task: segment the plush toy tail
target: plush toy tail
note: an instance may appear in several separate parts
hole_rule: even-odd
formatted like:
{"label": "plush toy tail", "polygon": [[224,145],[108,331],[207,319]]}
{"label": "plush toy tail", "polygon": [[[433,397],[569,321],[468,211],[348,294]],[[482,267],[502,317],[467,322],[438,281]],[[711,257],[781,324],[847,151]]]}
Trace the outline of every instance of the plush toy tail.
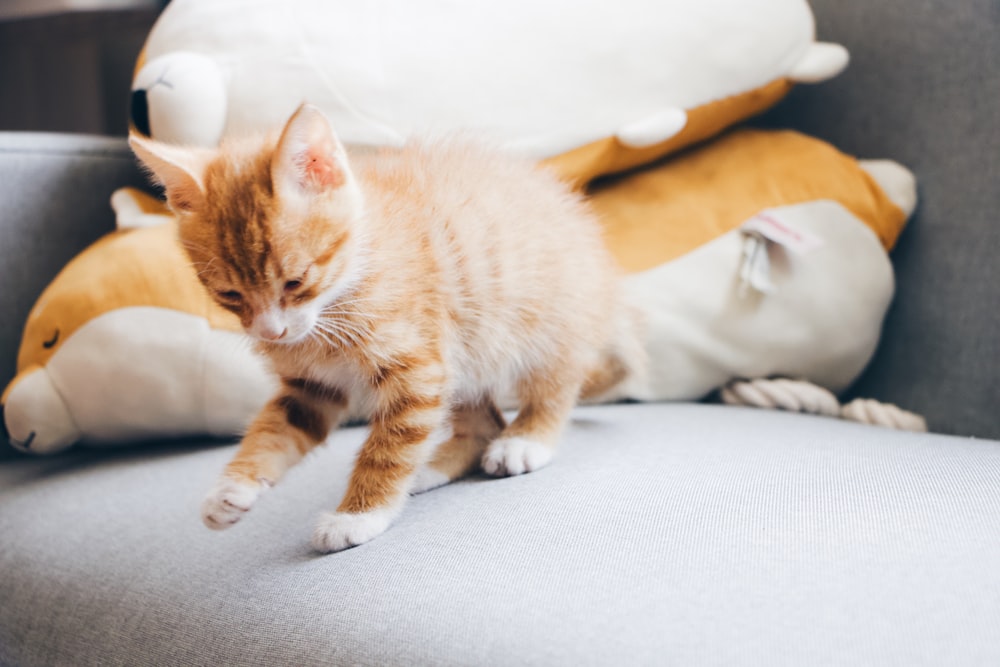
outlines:
{"label": "plush toy tail", "polygon": [[872,425],[917,432],[928,431],[926,420],[921,416],[902,409],[892,404],[884,403],[871,399],[857,399],[842,406],[836,396],[826,389],[807,381],[782,378],[760,378],[752,380],[740,380],[729,383],[721,391],[721,399],[725,404],[784,410],[835,417]]}
{"label": "plush toy tail", "polygon": [[837,43],[816,42],[811,45],[802,58],[792,69],[788,75],[791,80],[800,83],[818,83],[832,78],[840,74],[847,66],[849,62],[849,53],[845,47]]}

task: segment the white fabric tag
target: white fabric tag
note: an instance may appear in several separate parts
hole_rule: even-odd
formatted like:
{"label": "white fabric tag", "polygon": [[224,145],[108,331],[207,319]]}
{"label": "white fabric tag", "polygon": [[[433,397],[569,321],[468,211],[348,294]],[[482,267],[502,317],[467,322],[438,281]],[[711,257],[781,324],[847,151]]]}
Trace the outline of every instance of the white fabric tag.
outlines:
{"label": "white fabric tag", "polygon": [[773,293],[776,288],[771,279],[770,261],[768,254],[770,244],[778,245],[798,255],[806,254],[823,246],[825,242],[821,237],[799,226],[795,226],[782,219],[781,211],[774,209],[770,209],[761,212],[745,222],[740,228],[744,236],[740,274],[740,295],[744,296],[750,288],[765,294]]}
{"label": "white fabric tag", "polygon": [[770,278],[770,263],[768,255],[767,240],[757,232],[744,235],[742,254],[742,261],[740,269],[740,295],[744,297],[750,288],[765,294],[773,292],[775,287]]}

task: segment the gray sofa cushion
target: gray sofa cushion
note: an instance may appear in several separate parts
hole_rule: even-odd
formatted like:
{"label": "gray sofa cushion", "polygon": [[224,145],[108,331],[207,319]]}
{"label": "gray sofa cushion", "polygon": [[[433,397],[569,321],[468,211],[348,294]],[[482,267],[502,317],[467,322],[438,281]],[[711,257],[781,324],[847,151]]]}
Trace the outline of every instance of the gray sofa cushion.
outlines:
{"label": "gray sofa cushion", "polygon": [[244,522],[223,533],[212,533],[198,521],[199,501],[232,451],[231,446],[149,447],[97,454],[85,451],[0,465],[0,664],[294,665],[327,664],[404,665],[536,664],[947,665],[1000,664],[1000,442],[902,433],[822,418],[704,405],[625,405],[579,409],[556,462],[539,472],[508,480],[471,479],[413,498],[397,524],[373,542],[339,554],[316,557],[307,546],[314,517],[337,503],[363,429],[344,430],[264,497]]}

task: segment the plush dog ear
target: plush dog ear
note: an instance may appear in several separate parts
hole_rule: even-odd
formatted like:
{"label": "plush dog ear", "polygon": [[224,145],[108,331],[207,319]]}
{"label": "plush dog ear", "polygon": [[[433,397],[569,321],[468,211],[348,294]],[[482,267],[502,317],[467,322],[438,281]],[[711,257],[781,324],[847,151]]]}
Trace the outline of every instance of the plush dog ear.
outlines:
{"label": "plush dog ear", "polygon": [[168,203],[175,212],[182,213],[194,211],[203,205],[205,197],[203,181],[205,168],[214,155],[214,150],[173,145],[146,138],[132,132],[129,138],[129,144],[140,161],[152,175],[156,181],[165,187]]}
{"label": "plush dog ear", "polygon": [[348,183],[350,176],[346,152],[323,113],[315,106],[303,103],[285,125],[272,164],[272,181],[279,192],[302,194],[318,193],[339,188]]}

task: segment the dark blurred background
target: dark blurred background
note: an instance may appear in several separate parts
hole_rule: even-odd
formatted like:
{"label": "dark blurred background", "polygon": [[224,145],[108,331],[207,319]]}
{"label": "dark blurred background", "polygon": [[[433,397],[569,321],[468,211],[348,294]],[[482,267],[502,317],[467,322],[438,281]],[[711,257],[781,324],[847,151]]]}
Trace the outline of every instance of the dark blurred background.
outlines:
{"label": "dark blurred background", "polygon": [[0,130],[60,131],[122,136],[126,135],[130,85],[136,59],[148,33],[167,0],[0,0]]}

